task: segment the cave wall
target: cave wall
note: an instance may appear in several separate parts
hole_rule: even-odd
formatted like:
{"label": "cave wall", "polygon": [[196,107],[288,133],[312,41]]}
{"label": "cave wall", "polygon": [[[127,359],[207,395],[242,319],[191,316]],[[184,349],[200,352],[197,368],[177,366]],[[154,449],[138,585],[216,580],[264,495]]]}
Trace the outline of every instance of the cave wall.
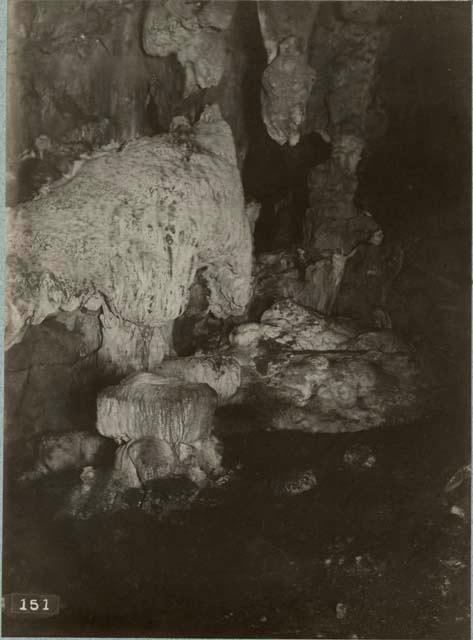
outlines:
{"label": "cave wall", "polygon": [[146,55],[142,45],[142,29],[149,3],[144,1],[108,0],[81,0],[75,3],[58,0],[21,0],[9,5],[7,92],[7,157],[8,161],[7,200],[10,205],[29,199],[46,183],[56,180],[69,171],[77,158],[111,142],[122,143],[132,138],[168,131],[173,116],[184,115],[194,122],[206,104],[218,103],[225,118],[232,127],[241,164],[247,147],[246,120],[248,109],[244,102],[254,31],[257,26],[252,17],[252,3],[239,3],[227,32],[224,50],[224,72],[218,85],[194,91],[190,96],[185,93],[185,72],[174,54],[164,57]]}

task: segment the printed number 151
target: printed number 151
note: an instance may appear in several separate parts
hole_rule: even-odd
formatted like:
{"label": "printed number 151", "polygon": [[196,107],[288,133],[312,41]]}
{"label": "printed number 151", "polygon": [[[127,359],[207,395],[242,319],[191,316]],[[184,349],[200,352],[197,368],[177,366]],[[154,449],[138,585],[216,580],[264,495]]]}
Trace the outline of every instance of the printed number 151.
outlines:
{"label": "printed number 151", "polygon": [[40,600],[34,598],[30,599],[22,598],[20,602],[21,602],[19,609],[21,611],[49,611],[49,603],[47,598]]}

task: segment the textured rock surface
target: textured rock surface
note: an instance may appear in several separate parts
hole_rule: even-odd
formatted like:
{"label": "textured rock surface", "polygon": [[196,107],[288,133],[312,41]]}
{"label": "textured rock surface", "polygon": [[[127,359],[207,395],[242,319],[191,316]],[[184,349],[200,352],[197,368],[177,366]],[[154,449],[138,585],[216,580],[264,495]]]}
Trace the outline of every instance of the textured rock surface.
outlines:
{"label": "textured rock surface", "polygon": [[317,485],[317,480],[313,469],[307,470],[289,473],[282,477],[274,479],[270,482],[270,487],[273,493],[278,496],[292,496],[301,494],[314,489]]}
{"label": "textured rock surface", "polygon": [[187,509],[192,503],[199,493],[199,487],[188,478],[181,476],[164,479],[161,479],[148,485],[145,492],[142,508],[145,512],[163,517],[177,510]]}
{"label": "textured rock surface", "polygon": [[[26,324],[36,324],[61,309],[73,310],[92,297],[102,297],[112,314],[123,321],[144,327],[162,327],[183,313],[197,268],[203,267],[210,292],[209,308],[217,316],[242,313],[249,298],[252,248],[249,222],[244,212],[244,203],[231,132],[216,108],[208,107],[185,140],[172,134],[136,141],[120,152],[106,152],[85,163],[71,179],[54,187],[50,192],[10,212],[8,219],[7,347],[20,340]],[[118,362],[114,363],[118,368],[128,364]],[[157,167],[157,173],[150,172],[150,167]]]}
{"label": "textured rock surface", "polygon": [[223,404],[237,392],[241,382],[240,369],[239,363],[233,358],[216,355],[203,355],[182,358],[170,359],[164,361],[154,372],[165,377],[174,377],[187,382],[206,384],[217,392],[220,404]]}
{"label": "textured rock surface", "polygon": [[6,368],[15,371],[25,370],[37,366],[67,365],[72,366],[81,359],[99,350],[101,342],[101,332],[97,314],[86,310],[76,310],[70,313],[61,312],[38,327],[31,327],[21,343],[13,346],[6,356]]}
{"label": "textured rock surface", "polygon": [[261,315],[261,322],[276,327],[280,330],[280,334],[275,340],[283,344],[290,344],[296,350],[332,350],[338,348],[354,335],[357,330],[348,322],[344,322],[340,320],[331,321],[309,309],[287,300],[275,304]]}
{"label": "textured rock surface", "polygon": [[320,9],[316,27],[309,45],[309,62],[317,74],[317,90],[312,91],[308,112],[307,128],[314,127],[322,134],[331,139],[334,144],[339,144],[340,136],[356,134],[365,142],[368,131],[368,121],[374,106],[372,100],[376,90],[376,76],[380,54],[389,34],[389,26],[386,19],[389,13],[386,6],[380,3],[353,2],[323,3]]}
{"label": "textured rock surface", "polygon": [[48,319],[39,326],[33,326],[28,329],[21,343],[13,346],[5,355],[5,403],[4,438],[8,443],[30,437],[38,432],[61,431],[91,424],[94,418],[95,390],[95,361],[102,339],[99,319],[96,312],[76,311],[69,313],[61,312],[53,319]]}
{"label": "textured rock surface", "polygon": [[318,2],[260,2],[258,4],[258,13],[261,31],[268,58],[268,65],[263,74],[261,96],[262,116],[270,137],[282,146],[287,142],[292,146],[296,145],[299,141],[305,118],[307,102],[316,78],[314,70],[307,62],[309,40],[318,10]]}
{"label": "textured rock surface", "polygon": [[175,461],[175,456],[171,445],[164,440],[160,440],[150,436],[135,439],[121,446],[117,450],[115,460],[115,470],[123,476],[125,486],[132,488],[138,488],[153,480],[171,475],[175,469],[178,461]]}
{"label": "textured rock surface", "polygon": [[118,442],[126,442],[146,436],[150,436],[164,440],[177,451],[186,448],[209,438],[212,425],[212,419],[217,403],[217,393],[207,385],[183,382],[176,379],[163,377],[148,373],[137,373],[128,377],[116,386],[108,387],[99,394],[97,401],[97,429],[103,435],[114,439]]}
{"label": "textured rock surface", "polygon": [[[259,319],[263,311],[278,300],[287,298],[315,310],[328,306],[335,316],[350,317],[365,327],[377,329],[392,328],[389,310],[392,289],[403,266],[403,251],[398,245],[391,243],[374,244],[370,242],[362,242],[347,256],[336,253],[315,263],[308,262],[305,251],[268,253],[258,255],[255,262],[254,275],[254,289],[249,312],[250,320]],[[354,239],[345,233],[347,246],[352,246]],[[333,287],[324,286],[327,281],[332,281],[335,276]],[[324,237],[319,237],[317,242],[322,243]],[[347,225],[354,231],[355,224]]]}
{"label": "textured rock surface", "polygon": [[402,269],[404,261],[404,253],[402,248],[396,244],[384,242],[380,244],[367,243],[360,246],[347,264],[336,302],[336,313],[343,314],[349,314],[368,326],[390,327],[391,321],[389,312],[390,302],[390,293]]}
{"label": "textured rock surface", "polygon": [[[28,200],[46,183],[52,182],[69,172],[78,158],[113,141],[119,144],[135,137],[167,131],[174,116],[186,115],[193,123],[205,104],[217,102],[234,133],[240,167],[244,159],[247,143],[244,85],[250,62],[253,34],[257,33],[256,7],[253,11],[237,7],[238,19],[232,21],[227,30],[228,18],[233,12],[229,2],[207,2],[199,13],[199,19],[214,49],[221,51],[222,33],[225,40],[223,53],[212,60],[215,69],[224,65],[225,70],[218,86],[199,91],[189,98],[184,96],[186,78],[176,56],[159,57],[147,55],[142,47],[142,30],[149,2],[81,0],[73,4],[59,0],[19,0],[9,7],[8,58],[7,144],[8,148],[7,199],[10,206]],[[206,58],[196,49],[197,64],[208,68],[209,55],[214,55],[211,47],[207,54],[207,65],[199,60]]]}
{"label": "textured rock surface", "polygon": [[184,382],[176,378],[164,377],[148,373],[141,373],[130,376],[117,386],[107,388],[99,394],[97,402],[97,427],[99,432],[123,444],[117,450],[115,460],[115,472],[125,487],[138,488],[153,480],[176,475],[183,475],[200,485],[206,482],[208,474],[219,470],[221,458],[219,441],[211,435],[212,421],[217,402],[217,393],[206,384]]}
{"label": "textured rock surface", "polygon": [[277,301],[287,298],[297,301],[304,287],[303,275],[304,267],[296,253],[282,251],[275,253],[263,253],[258,255],[255,260],[254,273],[254,290],[249,311],[251,319],[259,319],[262,313]]}
{"label": "textured rock surface", "polygon": [[349,321],[331,320],[291,300],[287,299],[276,303],[262,314],[260,323],[254,323],[239,325],[232,333],[230,339],[232,344],[240,346],[250,345],[262,339],[272,339],[279,344],[289,346],[296,351],[314,350],[313,351],[331,350],[339,348],[356,335],[357,330]]}
{"label": "textured rock surface", "polygon": [[[181,100],[182,82],[177,61],[152,58],[142,52],[139,35],[146,3],[92,0],[71,3],[60,0],[19,1],[9,6],[8,53],[9,57],[7,114],[9,123],[7,134],[9,167],[11,171],[7,196],[11,204],[29,199],[45,182],[53,181],[69,171],[77,158],[113,140],[120,142],[133,137],[167,129],[177,106]],[[149,109],[151,84],[158,107],[153,115]]]}
{"label": "textured rock surface", "polygon": [[[257,403],[265,413],[267,421],[276,429],[293,429],[311,432],[330,432],[356,431],[413,420],[426,410],[427,382],[423,378],[414,354],[389,330],[365,333],[352,322],[341,319],[329,320],[311,310],[286,300],[276,304],[263,314],[261,324],[241,325],[231,335],[231,347],[226,351],[239,360],[242,367],[242,387],[232,402],[246,404]],[[249,333],[252,338],[245,341],[239,337]]]}
{"label": "textured rock surface", "polygon": [[130,488],[137,488],[144,487],[155,480],[179,476],[186,477],[198,486],[206,485],[209,474],[220,471],[220,445],[216,438],[212,437],[200,442],[178,449],[164,440],[148,436],[134,440],[117,448],[114,470],[117,476],[121,478],[124,486]]}
{"label": "textured rock surface", "polygon": [[93,465],[103,462],[105,451],[109,446],[109,442],[98,434],[85,431],[72,431],[66,433],[41,435],[36,444],[34,468],[21,476],[21,481],[29,481],[37,479],[47,474],[73,469],[79,469],[86,466]]}
{"label": "textured rock surface", "polygon": [[149,4],[143,24],[143,48],[148,55],[165,57],[174,53],[184,68],[186,77],[185,90],[187,95],[199,88],[203,89],[218,85],[225,68],[226,47],[225,32],[230,26],[235,8],[235,3],[231,1],[223,2],[213,0],[204,3],[190,2],[183,0],[152,0]]}
{"label": "textured rock surface", "polygon": [[319,93],[313,91],[309,109],[311,121],[319,132],[332,143],[331,157],[327,162],[314,168],[309,178],[310,204],[305,216],[304,243],[312,264],[309,277],[313,283],[312,306],[322,313],[331,313],[336,301],[348,259],[360,244],[368,242],[379,228],[375,221],[355,206],[354,199],[358,185],[357,170],[363,151],[370,138],[370,115],[376,89],[377,71],[380,55],[387,38],[387,29],[380,19],[384,9],[379,2],[374,6],[361,2],[328,4],[311,41],[310,63],[315,69],[320,82]]}

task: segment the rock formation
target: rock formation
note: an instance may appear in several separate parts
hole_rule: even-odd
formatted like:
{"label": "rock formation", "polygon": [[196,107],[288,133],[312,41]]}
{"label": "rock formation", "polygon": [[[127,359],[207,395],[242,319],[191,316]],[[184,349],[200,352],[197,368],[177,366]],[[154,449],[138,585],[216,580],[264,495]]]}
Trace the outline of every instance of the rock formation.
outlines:
{"label": "rock formation", "polygon": [[262,116],[270,137],[282,146],[288,142],[291,147],[298,143],[305,121],[306,107],[316,76],[314,70],[308,63],[308,43],[318,10],[319,3],[314,1],[306,3],[285,1],[271,2],[259,1],[258,6],[258,13],[262,36],[267,53],[268,65],[263,74],[261,96]]}
{"label": "rock formation", "polygon": [[117,450],[115,468],[128,479],[128,486],[133,487],[157,478],[182,473],[199,482],[205,481],[206,475],[221,466],[217,440],[211,435],[213,415],[217,404],[217,393],[206,384],[183,382],[178,379],[146,373],[130,375],[117,386],[109,387],[100,393],[97,402],[97,429],[101,434],[124,444]]}
{"label": "rock formation", "polygon": [[116,386],[108,387],[100,393],[98,398],[97,429],[104,436],[112,438],[119,443],[126,442],[148,436],[159,437],[175,447],[188,444],[208,436],[211,429],[211,421],[216,405],[217,395],[208,385],[182,382],[175,378],[167,378],[149,373],[137,373],[129,376]]}
{"label": "rock formation", "polygon": [[262,315],[260,323],[243,324],[237,327],[230,336],[230,347],[223,351],[238,360],[242,368],[242,386],[232,402],[257,405],[273,428],[332,433],[369,429],[387,424],[408,422],[414,419],[425,409],[427,396],[425,392],[426,382],[411,350],[389,330],[366,332],[354,322],[341,318],[329,319],[288,299],[275,304]]}
{"label": "rock formation", "polygon": [[38,324],[61,309],[70,311],[83,305],[103,308],[104,357],[119,371],[150,368],[170,352],[169,335],[172,321],[184,311],[197,269],[205,268],[204,275],[210,292],[209,307],[216,317],[243,313],[250,294],[252,244],[249,221],[245,214],[242,190],[231,132],[216,107],[208,107],[192,129],[132,142],[123,150],[104,151],[85,162],[73,177],[55,185],[45,194],[8,213],[7,348],[20,340],[27,325]]}
{"label": "rock formation", "polygon": [[153,56],[165,57],[174,53],[185,70],[185,93],[188,95],[198,89],[203,89],[218,85],[225,69],[226,46],[225,32],[229,27],[233,17],[236,2],[213,0],[206,2],[187,2],[183,0],[152,0],[149,4],[143,26],[143,46],[146,53]]}
{"label": "rock formation", "polygon": [[[392,333],[386,292],[402,266],[402,252],[385,245],[382,230],[357,194],[359,162],[370,143],[379,59],[387,31],[381,3],[257,2],[162,0],[112,3],[113,28],[108,27],[103,3],[89,0],[73,8],[65,25],[62,4],[39,1],[28,10],[20,7],[10,45],[14,59],[28,50],[29,61],[40,55],[41,72],[22,75],[16,100],[37,114],[16,152],[22,167],[31,171],[40,195],[8,211],[7,355],[9,424],[22,436],[36,431],[92,427],[98,392],[98,431],[119,444],[111,481],[112,493],[183,474],[200,485],[220,464],[219,444],[212,437],[213,414],[226,411],[222,405],[251,403],[268,411],[269,427],[334,432],[359,430],[416,417],[422,392],[422,378],[413,353]],[[269,161],[261,189],[262,213],[244,170],[245,194],[240,176],[248,143]],[[272,210],[276,254],[253,255],[252,235],[263,235]],[[91,469],[84,476],[84,496],[101,474]],[[69,70],[85,63],[73,78]]]}
{"label": "rock formation", "polygon": [[60,312],[53,318],[49,318],[39,325],[30,326],[21,342],[13,346],[5,355],[5,401],[4,439],[7,444],[43,432],[75,430],[88,424],[93,420],[96,391],[96,359],[103,340],[97,312],[78,309],[72,312]]}
{"label": "rock formation", "polygon": [[231,398],[238,391],[241,382],[240,365],[235,359],[216,355],[202,355],[196,356],[167,359],[155,370],[157,374],[181,379],[187,382],[206,384],[217,392],[220,404],[223,404]]}
{"label": "rock formation", "polygon": [[20,479],[25,482],[35,480],[45,475],[72,469],[81,469],[87,466],[100,464],[104,462],[105,452],[109,443],[106,439],[98,434],[85,431],[73,431],[57,434],[42,434],[37,440],[34,453],[34,468],[23,474]]}
{"label": "rock formation", "polygon": [[[88,153],[113,141],[120,143],[136,136],[149,135],[156,129],[149,116],[150,86],[159,105],[156,116],[160,132],[168,129],[182,90],[178,62],[146,56],[142,49],[139,36],[145,3],[128,1],[106,3],[99,1],[65,3],[60,0],[33,1],[17,2],[10,7],[8,37],[8,99],[6,104],[9,124],[7,132],[8,164],[7,198],[9,205],[28,200],[46,183],[54,181],[69,171],[81,154]],[[152,78],[159,79],[158,87]]]}
{"label": "rock formation", "polygon": [[305,216],[304,244],[312,265],[307,277],[313,286],[312,307],[323,313],[330,313],[333,309],[348,261],[361,243],[377,242],[375,234],[379,228],[373,219],[355,205],[354,199],[358,184],[357,170],[368,136],[367,131],[370,107],[374,99],[376,76],[380,51],[386,38],[386,27],[380,22],[384,8],[381,3],[341,2],[334,6],[316,30],[311,51],[311,63],[323,79],[321,93],[325,96],[323,102],[315,97],[311,106],[314,126],[332,143],[331,157],[326,163],[313,169],[309,178],[310,206]]}

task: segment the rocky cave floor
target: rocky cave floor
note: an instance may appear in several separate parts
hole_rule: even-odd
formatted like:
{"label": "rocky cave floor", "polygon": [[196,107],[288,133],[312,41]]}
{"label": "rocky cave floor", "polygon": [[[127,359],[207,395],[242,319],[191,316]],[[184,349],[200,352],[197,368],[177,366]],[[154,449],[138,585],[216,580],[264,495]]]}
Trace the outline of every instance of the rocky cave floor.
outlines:
{"label": "rocky cave floor", "polygon": [[160,481],[162,510],[150,513],[140,507],[139,497],[130,495],[129,508],[83,520],[57,516],[63,501],[78,479],[79,472],[50,476],[28,488],[19,489],[6,475],[4,508],[7,525],[4,534],[4,592],[51,593],[61,595],[60,615],[31,622],[4,616],[3,634],[9,636],[136,636],[368,638],[468,638],[469,625],[469,481],[447,494],[444,489],[450,477],[467,462],[465,415],[445,404],[446,410],[429,421],[367,432],[332,435],[311,435],[294,432],[269,432],[247,411],[225,408],[219,421],[228,481],[205,489],[190,502],[184,482]]}

